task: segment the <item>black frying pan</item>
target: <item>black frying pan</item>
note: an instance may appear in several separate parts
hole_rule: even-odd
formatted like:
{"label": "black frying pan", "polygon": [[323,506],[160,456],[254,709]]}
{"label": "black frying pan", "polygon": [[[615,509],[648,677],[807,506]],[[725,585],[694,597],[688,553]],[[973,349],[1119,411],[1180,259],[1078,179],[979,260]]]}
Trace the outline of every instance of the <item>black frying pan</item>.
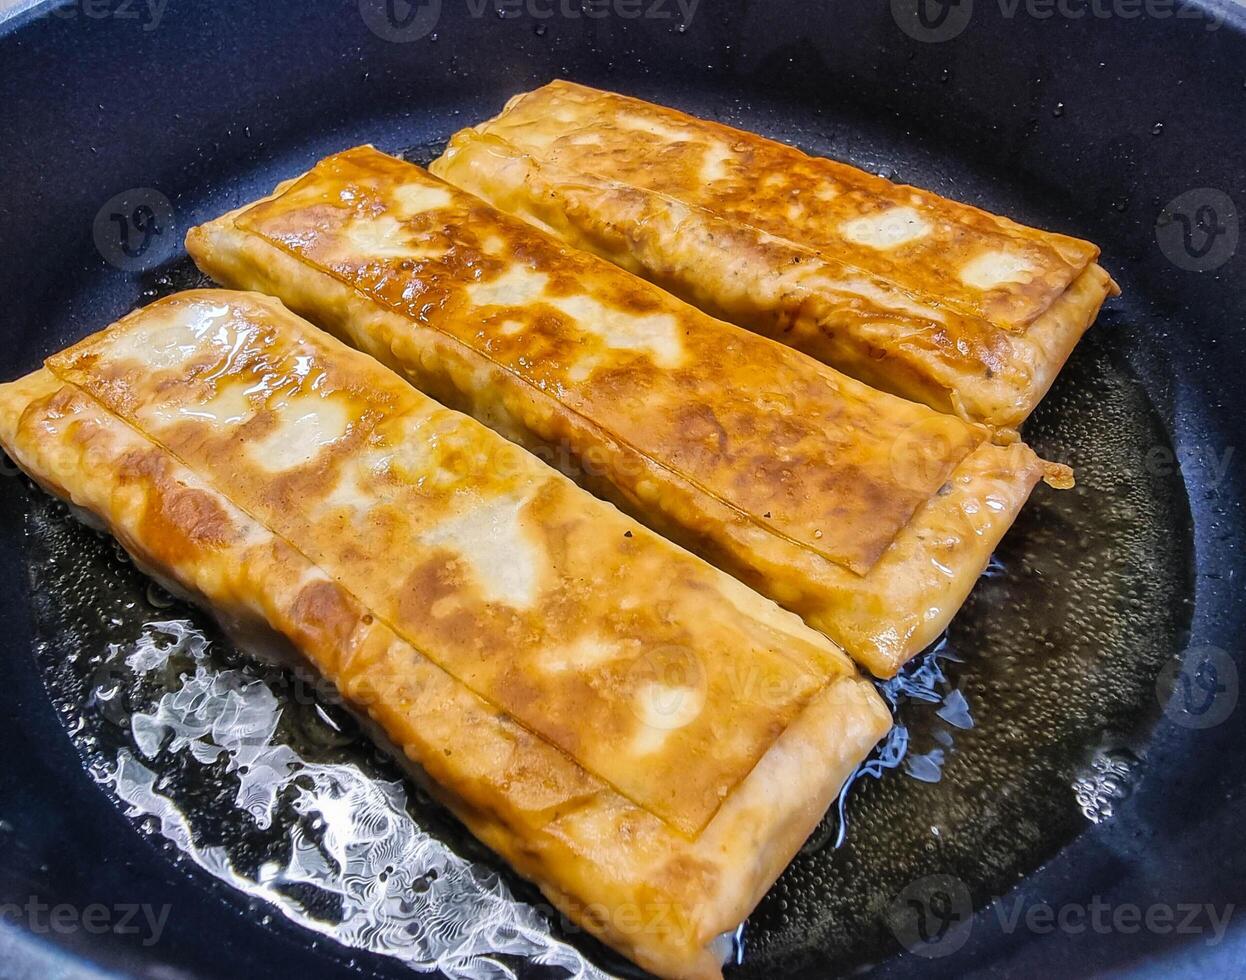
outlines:
{"label": "black frying pan", "polygon": [[[865,969],[877,975],[1246,975],[1245,886],[1246,714],[1236,702],[1243,629],[1242,410],[1246,369],[1246,296],[1238,208],[1246,204],[1246,12],[1215,2],[900,0],[562,3],[467,0],[222,3],[86,0],[16,9],[0,27],[0,375],[14,378],[52,351],[158,295],[198,281],[179,244],[186,228],[250,199],[332,151],[366,140],[426,163],[453,130],[497,110],[506,96],[563,75],[736,124],[1034,224],[1095,240],[1121,287],[1026,430],[1040,452],[1079,468],[1077,494],[1038,493],[944,641],[888,688],[903,728],[850,792],[842,819],[834,812],[747,923],[735,977],[821,977]],[[128,675],[116,659],[153,619],[183,619],[212,633],[203,616],[164,600],[101,539],[13,477],[0,503],[0,626],[7,641],[0,677],[0,975],[286,975],[410,975],[398,961],[323,938],[203,870],[156,820],[130,814],[100,778],[131,739]],[[194,811],[197,844],[223,844],[243,872],[288,856],[288,812],[266,832],[238,833],[227,777],[158,747],[166,789]],[[217,640],[206,656],[269,683],[282,700],[285,736],[378,778],[394,776],[317,697],[291,698],[289,677],[250,666]],[[458,854],[495,868],[520,901],[540,900],[425,800],[410,797],[413,820]],[[618,958],[554,921],[547,928],[602,968],[627,974]],[[563,975],[517,954],[494,961],[523,976]],[[122,908],[142,905],[166,918],[156,932]]]}

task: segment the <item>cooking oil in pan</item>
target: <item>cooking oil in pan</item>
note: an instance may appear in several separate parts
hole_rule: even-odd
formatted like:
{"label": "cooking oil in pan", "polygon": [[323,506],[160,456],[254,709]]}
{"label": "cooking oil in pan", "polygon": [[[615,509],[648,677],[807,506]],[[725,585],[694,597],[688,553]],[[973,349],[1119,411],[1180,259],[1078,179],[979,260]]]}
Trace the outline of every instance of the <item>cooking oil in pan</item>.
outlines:
{"label": "cooking oil in pan", "polygon": [[[749,920],[745,975],[766,977],[781,966],[787,975],[822,976],[886,956],[899,947],[883,915],[895,895],[926,876],[951,875],[965,883],[977,907],[1006,891],[1094,821],[1106,820],[1145,774],[1146,736],[1157,713],[1156,678],[1163,664],[1187,644],[1193,580],[1191,525],[1184,485],[1170,458],[1169,442],[1143,391],[1122,364],[1123,332],[1111,312],[1084,339],[1051,393],[1026,427],[1025,437],[1044,457],[1074,465],[1078,487],[1062,493],[1039,487],[939,645],[886,687],[899,693],[896,736],[908,742],[897,771],[858,781],[847,807],[847,830],[841,847],[802,851]],[[839,836],[823,828],[822,838],[833,845]]]}
{"label": "cooking oil in pan", "polygon": [[324,681],[240,654],[202,615],[147,580],[111,540],[75,522],[64,505],[33,491],[29,520],[34,600],[41,636],[37,651],[47,684],[94,778],[125,807],[142,832],[164,840],[177,861],[192,864],[258,902],[268,923],[282,916],[351,949],[383,954],[416,969],[464,980],[504,977],[515,963],[540,963],[547,975],[592,978],[606,976],[551,926],[552,913],[528,901],[534,894],[520,883],[518,897],[501,868],[370,743]]}
{"label": "cooking oil in pan", "polygon": [[[1144,771],[1145,745],[1160,664],[1184,646],[1191,581],[1189,518],[1180,473],[1149,464],[1168,443],[1148,402],[1114,353],[1121,344],[1110,315],[1087,338],[1028,428],[1026,438],[1046,457],[1075,465],[1079,486],[1062,494],[1040,486],[945,637],[881,690],[895,709],[897,726],[746,924],[735,946],[738,977],[825,976],[886,956],[897,948],[880,911],[907,885],[930,874],[954,874],[981,904],[1030,872],[1094,820],[1106,820]],[[147,833],[166,840],[171,853],[245,893],[268,910],[342,944],[457,977],[595,975],[635,970],[570,927],[373,748],[323,684],[241,655],[198,613],[152,586],[108,539],[75,523],[61,504],[30,490],[28,549],[39,658],[49,690],[91,773]],[[202,283],[180,265],[158,274],[144,298]]]}

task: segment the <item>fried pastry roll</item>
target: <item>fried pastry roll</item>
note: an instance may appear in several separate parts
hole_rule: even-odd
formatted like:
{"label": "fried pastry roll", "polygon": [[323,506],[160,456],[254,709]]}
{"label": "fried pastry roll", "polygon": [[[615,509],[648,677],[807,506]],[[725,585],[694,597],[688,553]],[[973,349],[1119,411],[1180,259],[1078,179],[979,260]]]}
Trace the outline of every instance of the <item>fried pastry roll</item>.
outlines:
{"label": "fried pastry roll", "polygon": [[1039,230],[767,139],[628,97],[558,81],[512,99],[499,116],[456,135],[432,172],[580,248],[594,252],[660,285],[713,314],[790,345],[876,387],[997,427],[1017,427],[1038,404],[1107,296],[1118,292],[1090,242]]}
{"label": "fried pastry roll", "polygon": [[672,978],[719,978],[715,937],[735,929],[790,860],[851,772],[891,724],[885,705],[843,652],[794,616],[640,525],[483,425],[434,403],[367,355],[353,351],[262,295],[210,290],[178,294],[139,311],[48,360],[42,370],[0,388],[0,443],[32,478],[102,522],[142,564],[198,599],[230,627],[271,631],[294,646],[398,747],[415,770],[473,833],[533,882],[570,918],[653,973]]}

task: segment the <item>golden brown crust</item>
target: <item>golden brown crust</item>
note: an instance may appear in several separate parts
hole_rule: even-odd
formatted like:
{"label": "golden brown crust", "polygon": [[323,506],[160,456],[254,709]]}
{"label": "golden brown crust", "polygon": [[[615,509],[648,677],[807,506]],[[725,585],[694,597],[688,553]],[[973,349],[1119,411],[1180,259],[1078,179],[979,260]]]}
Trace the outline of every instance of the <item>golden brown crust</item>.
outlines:
{"label": "golden brown crust", "polygon": [[731,329],[588,255],[574,252],[411,166],[366,147],[331,156],[282,195],[245,210],[234,222],[426,329],[439,333],[657,465],[685,478],[742,514],[858,572],[868,570],[898,530],[984,435],[968,426],[930,420],[941,456],[913,486],[896,483],[885,456],[871,451],[863,432],[882,444],[931,414],[917,406],[880,402],[875,393],[749,333]]}
{"label": "golden brown crust", "polygon": [[[632,522],[479,425],[429,402],[369,358],[347,350],[263,297],[210,290],[170,297],[49,360],[50,367],[0,389],[0,442],[26,471],[100,518],[139,560],[206,602],[228,621],[258,621],[286,637],[384,730],[470,828],[590,931],[662,976],[704,978],[720,975],[710,941],[742,920],[809,833],[845,777],[890,723],[879,698],[836,649],[793,617]],[[410,578],[425,580],[433,557],[456,578],[453,590],[424,594],[420,618],[453,622],[466,609],[472,624],[428,627],[403,613]],[[480,550],[517,534],[538,553],[532,560],[479,568]],[[484,650],[468,632],[510,615],[508,631],[491,635],[501,650]],[[656,687],[694,698],[694,705],[647,700]],[[605,762],[590,740],[612,750]]]}
{"label": "golden brown crust", "polygon": [[[223,489],[240,506],[349,586],[379,616],[458,679],[641,804],[689,834],[701,829],[733,787],[832,674],[850,673],[848,659],[792,620],[749,621],[747,630],[728,611],[736,601],[700,562],[595,501],[565,479],[473,421],[438,407],[367,356],[344,348],[264,297],[191,292],[146,308],[48,360],[49,370],[93,397]],[[699,712],[657,739],[644,723],[644,689],[681,676]],[[206,537],[212,530],[209,503],[182,493],[161,497],[161,506]],[[769,704],[734,699],[733,687],[746,672],[778,693]],[[324,596],[311,592],[298,600],[314,622],[327,618]],[[635,576],[646,591],[618,609],[618,582]],[[724,741],[714,709],[732,705],[733,737]],[[728,651],[703,666],[701,648]],[[684,771],[689,757],[702,760],[691,774]]]}
{"label": "golden brown crust", "polygon": [[[1037,459],[1024,445],[1003,459],[1015,464],[1004,508],[988,509],[983,502],[996,491],[979,480],[964,490],[988,515],[971,534],[955,530],[941,556],[952,576],[901,541],[935,535],[939,494],[984,446],[985,430],[876,391],[779,345],[717,321],[598,259],[571,251],[409,165],[362,147],[330,158],[275,197],[191,231],[187,245],[199,265],[222,282],[278,294],[294,309],[370,353],[446,404],[463,409],[556,463],[577,463],[584,484],[813,622],[876,674],[889,675],[945,626],[1038,477]],[[916,606],[888,609],[881,599],[898,591]],[[602,345],[601,323],[615,322],[615,347]],[[924,625],[897,632],[897,623],[915,617]],[[479,289],[492,301],[472,302]]]}
{"label": "golden brown crust", "polygon": [[[567,240],[616,262],[715,314],[800,349],[872,385],[998,426],[1017,426],[1034,407],[1114,285],[1094,262],[1099,250],[1088,242],[1047,233],[748,134],[647,103],[561,81],[513,99],[499,117],[456,135],[432,172]],[[1098,288],[1077,288],[1089,278]]]}

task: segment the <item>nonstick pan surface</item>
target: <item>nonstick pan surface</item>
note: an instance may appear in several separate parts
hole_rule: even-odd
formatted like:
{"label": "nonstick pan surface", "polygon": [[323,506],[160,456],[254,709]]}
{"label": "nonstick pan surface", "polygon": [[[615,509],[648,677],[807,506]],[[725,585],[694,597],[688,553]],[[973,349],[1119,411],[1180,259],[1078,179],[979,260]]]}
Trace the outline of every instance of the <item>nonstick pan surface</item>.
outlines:
{"label": "nonstick pan surface", "polygon": [[[1242,411],[1246,365],[1246,297],[1238,209],[1246,203],[1246,17],[1238,6],[994,3],[835,2],[576,4],[452,2],[82,3],[14,10],[0,27],[0,367],[6,379],[143,302],[199,281],[180,244],[186,228],[257,196],[327,153],[365,141],[425,164],[454,130],[496,111],[506,97],[559,76],[616,89],[731,123],[1036,225],[1095,240],[1125,293],[1110,303],[1025,431],[1038,450],[1078,469],[1078,491],[1038,491],[944,641],[887,688],[901,726],[746,924],[733,977],[915,976],[1246,975],[1246,820],[1246,716],[1237,699],[1243,630]],[[411,975],[370,938],[307,928],[343,913],[302,896],[309,916],[288,916],[250,885],[265,865],[287,866],[299,814],[278,800],[262,828],[236,808],[240,773],[135,739],[135,719],[202,670],[242,677],[245,691],[269,690],[282,722],[273,736],[320,765],[353,767],[370,782],[399,779],[330,703],[277,668],[253,666],[217,635],[207,617],[155,591],[111,544],[14,476],[0,502],[0,842],[0,975]],[[525,903],[540,897],[412,790],[403,809],[418,830]],[[447,975],[563,976],[568,971],[510,947],[497,957],[484,948],[439,964]],[[189,837],[117,788],[120,752],[146,762],[157,791],[180,806]],[[595,967],[625,975],[635,969],[557,922],[532,927]],[[211,846],[239,873],[234,885],[204,868]],[[164,651],[159,672],[129,662],[154,643]],[[59,929],[30,901],[69,908]],[[91,929],[81,911],[95,904],[106,910]]]}

